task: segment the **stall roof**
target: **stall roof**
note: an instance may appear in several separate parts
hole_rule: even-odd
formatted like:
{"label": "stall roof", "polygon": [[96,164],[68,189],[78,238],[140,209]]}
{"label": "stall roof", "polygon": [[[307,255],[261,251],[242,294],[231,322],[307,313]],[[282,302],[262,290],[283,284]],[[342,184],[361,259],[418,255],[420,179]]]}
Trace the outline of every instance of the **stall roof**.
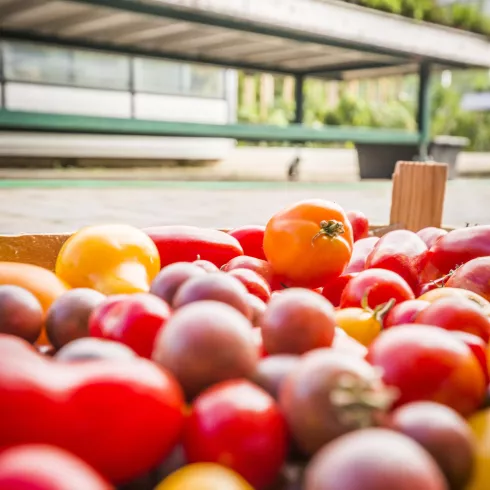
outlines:
{"label": "stall roof", "polygon": [[461,31],[418,22],[333,0],[0,0],[0,36],[7,38],[33,40],[66,45],[102,49],[182,60],[210,63],[245,69],[341,78],[351,71],[368,71],[379,70],[384,74],[416,69],[421,62],[428,61],[439,67],[490,67],[490,42],[486,38]]}

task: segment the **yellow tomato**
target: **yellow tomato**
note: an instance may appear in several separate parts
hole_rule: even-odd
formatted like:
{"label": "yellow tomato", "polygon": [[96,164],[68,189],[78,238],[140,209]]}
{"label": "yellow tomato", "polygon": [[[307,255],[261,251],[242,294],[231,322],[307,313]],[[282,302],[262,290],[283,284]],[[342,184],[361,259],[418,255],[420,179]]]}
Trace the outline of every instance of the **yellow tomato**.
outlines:
{"label": "yellow tomato", "polygon": [[184,467],[173,473],[162,481],[154,490],[254,490],[240,475],[225,467],[212,463],[196,463]]}
{"label": "yellow tomato", "polygon": [[489,306],[490,304],[486,299],[476,293],[465,289],[446,287],[441,287],[429,291],[420,296],[418,299],[427,301],[431,303],[443,298],[456,296],[468,298],[483,307]]}
{"label": "yellow tomato", "polygon": [[102,225],[83,228],[67,240],[61,249],[58,256],[55,269],[57,276],[73,287],[86,287],[95,289],[107,295],[112,294],[117,294],[147,292],[152,281],[160,269],[160,260],[158,251],[155,244],[147,234],[136,228],[126,225]]}
{"label": "yellow tomato", "polygon": [[336,311],[335,316],[336,324],[345,331],[348,335],[367,347],[376,338],[382,329],[382,325],[378,317],[373,311],[356,307],[351,307],[349,308],[341,309]]}
{"label": "yellow tomato", "polygon": [[475,462],[472,479],[466,490],[488,490],[490,487],[490,408],[479,412],[469,418],[468,423],[476,439],[476,453]]}

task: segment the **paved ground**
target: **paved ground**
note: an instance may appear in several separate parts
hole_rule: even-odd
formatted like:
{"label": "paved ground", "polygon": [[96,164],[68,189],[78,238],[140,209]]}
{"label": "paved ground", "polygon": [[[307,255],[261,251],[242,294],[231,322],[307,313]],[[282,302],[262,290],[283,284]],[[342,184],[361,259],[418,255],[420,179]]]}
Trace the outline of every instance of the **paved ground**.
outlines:
{"label": "paved ground", "polygon": [[[372,222],[383,223],[388,221],[391,192],[391,182],[354,182],[313,184],[277,182],[220,182],[106,181],[0,180],[0,233],[45,232],[71,231],[87,224],[121,222],[142,226],[176,223],[218,227],[231,227],[249,223],[264,223],[271,214],[285,205],[300,199],[318,197],[336,201],[346,208],[357,208],[363,210]],[[467,222],[483,224],[490,223],[490,179],[455,180],[448,183],[444,223],[452,225],[463,225]]]}

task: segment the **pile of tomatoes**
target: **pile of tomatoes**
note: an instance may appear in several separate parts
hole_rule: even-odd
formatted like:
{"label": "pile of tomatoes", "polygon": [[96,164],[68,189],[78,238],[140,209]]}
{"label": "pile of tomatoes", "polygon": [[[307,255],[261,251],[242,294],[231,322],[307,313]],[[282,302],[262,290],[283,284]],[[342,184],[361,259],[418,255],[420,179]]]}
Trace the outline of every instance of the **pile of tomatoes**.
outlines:
{"label": "pile of tomatoes", "polygon": [[54,273],[30,264],[0,262],[0,490],[483,490],[490,488],[490,413],[488,404],[490,320],[490,226],[476,226],[450,231],[430,227],[417,233],[396,229],[379,238],[370,235],[367,218],[359,211],[345,212],[338,204],[322,200],[301,201],[275,214],[265,226],[246,226],[228,232],[187,226],[161,226],[142,230],[126,225],[91,226],[69,237],[59,252]]}

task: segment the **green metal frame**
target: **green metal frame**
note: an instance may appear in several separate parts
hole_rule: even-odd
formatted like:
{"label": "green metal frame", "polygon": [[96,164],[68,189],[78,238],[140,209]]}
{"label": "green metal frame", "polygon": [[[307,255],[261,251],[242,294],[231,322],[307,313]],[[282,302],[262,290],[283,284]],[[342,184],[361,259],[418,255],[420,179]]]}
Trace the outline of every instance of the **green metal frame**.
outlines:
{"label": "green metal frame", "polygon": [[420,133],[398,130],[387,130],[367,128],[339,127],[330,127],[317,129],[295,124],[284,127],[278,126],[230,124],[225,125],[158,121],[66,115],[12,111],[2,109],[0,113],[0,130],[33,131],[97,134],[128,135],[142,135],[180,137],[203,137],[226,138],[253,141],[287,141],[299,143],[316,142],[343,142],[366,143],[399,144],[420,144]]}

